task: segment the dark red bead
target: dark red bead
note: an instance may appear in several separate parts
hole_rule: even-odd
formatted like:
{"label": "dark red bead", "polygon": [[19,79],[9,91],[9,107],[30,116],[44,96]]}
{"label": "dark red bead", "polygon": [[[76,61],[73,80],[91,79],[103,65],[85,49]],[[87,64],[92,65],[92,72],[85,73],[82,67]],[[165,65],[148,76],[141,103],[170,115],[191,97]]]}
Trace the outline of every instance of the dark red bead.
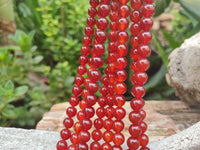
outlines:
{"label": "dark red bead", "polygon": [[95,44],[93,50],[96,56],[100,56],[104,54],[105,52],[105,46],[102,44]]}
{"label": "dark red bead", "polygon": [[139,46],[139,49],[138,50],[141,57],[145,58],[149,56],[150,56],[151,52],[151,48],[147,45],[143,45]]}
{"label": "dark red bead", "polygon": [[140,40],[140,44],[141,43],[145,45],[149,44],[151,42],[152,38],[152,34],[149,32],[142,32],[139,36]]}
{"label": "dark red bead", "polygon": [[92,36],[94,33],[94,29],[91,27],[86,27],[85,30],[85,35],[88,36]]}
{"label": "dark red bead", "polygon": [[103,120],[99,118],[98,118],[94,120],[94,125],[96,129],[101,129],[103,126]]}
{"label": "dark red bead", "polygon": [[99,4],[99,0],[90,0],[90,5],[93,7],[97,7]]}
{"label": "dark red bead", "polygon": [[79,75],[80,76],[75,77],[75,81],[74,81],[77,86],[79,86],[83,84],[84,82],[84,78],[83,77]]}
{"label": "dark red bead", "polygon": [[77,70],[78,74],[83,75],[87,72],[87,70],[85,66],[81,65],[77,68]]}
{"label": "dark red bead", "polygon": [[119,8],[118,13],[120,17],[124,17],[124,18],[129,16],[130,15],[130,11],[131,11],[129,6],[127,5],[121,5]]}
{"label": "dark red bead", "polygon": [[101,81],[102,81],[102,84],[106,86],[108,86],[109,82],[108,81],[108,77],[106,76],[104,76]]}
{"label": "dark red bead", "polygon": [[[109,107],[112,107],[114,104],[114,96],[108,96],[107,97],[107,103]],[[108,87],[109,91],[110,94],[113,95],[114,93],[114,89],[113,85],[109,85]]]}
{"label": "dark red bead", "polygon": [[129,119],[133,124],[134,125],[138,125],[142,119],[141,115],[140,114],[133,111],[129,114]]}
{"label": "dark red bead", "polygon": [[142,120],[144,120],[146,116],[146,112],[142,109],[138,111],[140,112],[139,113],[142,118]]}
{"label": "dark red bead", "polygon": [[84,110],[79,110],[81,111],[78,111],[77,116],[77,118],[80,122],[81,121],[85,118],[83,111]]}
{"label": "dark red bead", "polygon": [[79,97],[75,96],[73,96],[69,99],[69,103],[73,106],[77,106],[78,105],[80,100]]}
{"label": "dark red bead", "polygon": [[103,111],[105,111],[103,107],[99,107],[96,111],[96,113],[99,118],[103,118],[105,114],[105,112]]}
{"label": "dark red bead", "polygon": [[112,0],[101,0],[100,4],[105,4],[109,5],[111,1]]}
{"label": "dark red bead", "polygon": [[110,131],[105,131],[103,134],[103,138],[106,143],[108,143],[112,141],[113,139],[113,133]]}
{"label": "dark red bead", "polygon": [[[109,34],[110,43],[112,42],[112,44],[110,44],[110,48],[114,47],[114,48],[116,47],[117,35],[119,33],[117,31],[112,31]],[[114,50],[110,51],[113,52]],[[113,46],[114,45],[114,46]],[[115,46],[115,47],[114,46]]]}
{"label": "dark red bead", "polygon": [[[112,42],[113,41],[109,42],[108,48],[109,50],[109,56],[110,54],[111,53],[115,53],[116,52],[117,44],[117,42],[116,41]],[[117,37],[118,36],[114,37],[117,38]],[[117,54],[115,54],[115,55],[116,55]],[[109,58],[109,57],[108,56],[108,58]]]}
{"label": "dark red bead", "polygon": [[132,125],[129,127],[129,132],[132,137],[137,138],[142,134],[142,130],[141,130],[140,126]]}
{"label": "dark red bead", "polygon": [[119,107],[123,106],[124,105],[126,100],[124,96],[122,95],[115,95],[114,100],[115,105]]}
{"label": "dark red bead", "polygon": [[63,123],[65,127],[66,129],[67,127],[67,129],[72,127],[74,122],[73,119],[69,118],[65,118],[63,121]]}
{"label": "dark red bead", "polygon": [[93,57],[92,60],[92,65],[97,68],[100,68],[103,64],[103,59],[100,57]]}
{"label": "dark red bead", "polygon": [[64,140],[60,140],[57,144],[56,148],[57,146],[57,150],[66,150],[67,148],[67,144]]}
{"label": "dark red bead", "polygon": [[118,146],[122,145],[124,143],[125,139],[124,135],[121,133],[115,133],[113,137],[113,143]]}
{"label": "dark red bead", "polygon": [[136,66],[140,72],[144,72],[144,71],[148,70],[149,66],[150,65],[148,60],[145,58],[141,58],[143,59],[139,59],[136,63]]}
{"label": "dark red bead", "polygon": [[120,95],[125,93],[127,89],[126,84],[123,82],[119,82],[115,84],[115,92]]}
{"label": "dark red bead", "polygon": [[144,72],[138,72],[134,73],[131,77],[131,80],[133,84],[142,86],[144,84],[147,82],[148,78],[147,74]]}
{"label": "dark red bead", "polygon": [[124,70],[118,70],[116,74],[116,77],[118,82],[122,82],[126,80],[127,76],[127,72]]}
{"label": "dark red bead", "polygon": [[103,4],[102,4],[99,6],[98,13],[99,16],[104,18],[109,15],[110,11],[110,9],[109,5]]}
{"label": "dark red bead", "polygon": [[144,99],[140,98],[136,98],[132,99],[130,103],[131,107],[134,111],[139,111],[144,105],[145,104]]}
{"label": "dark red bead", "polygon": [[142,7],[143,3],[142,0],[131,0],[131,6],[134,10],[138,10]]}
{"label": "dark red bead", "polygon": [[122,31],[126,30],[129,26],[129,22],[127,18],[122,18],[118,20],[118,29]]}
{"label": "dark red bead", "polygon": [[80,56],[79,59],[79,63],[82,65],[86,65],[88,61],[88,58],[85,56]]}
{"label": "dark red bead", "polygon": [[85,118],[92,118],[94,116],[95,112],[94,108],[92,107],[86,107],[84,110]]}
{"label": "dark red bead", "polygon": [[110,20],[113,22],[118,20],[118,12],[116,11],[112,11],[109,16]]}
{"label": "dark red bead", "polygon": [[112,118],[114,113],[114,108],[112,107],[108,107],[105,109],[105,113],[108,119]]}
{"label": "dark red bead", "polygon": [[104,97],[99,97],[98,102],[98,104],[102,107],[106,106],[107,102],[106,103],[106,98]]}
{"label": "dark red bead", "polygon": [[115,107],[114,115],[117,120],[121,120],[125,117],[126,113],[125,109],[121,107],[117,107],[116,109]]}
{"label": "dark red bead", "polygon": [[94,130],[92,133],[92,137],[94,140],[95,141],[99,141],[102,137],[102,132],[99,130]]}
{"label": "dark red bead", "polygon": [[110,29],[114,31],[116,31],[118,28],[118,23],[116,22],[111,22],[110,25]]}
{"label": "dark red bead", "polygon": [[89,119],[83,119],[81,123],[81,125],[84,131],[85,129],[86,131],[90,129],[91,129],[92,125],[92,121]]}
{"label": "dark red bead", "polygon": [[136,98],[140,98],[144,96],[145,94],[145,88],[142,86],[133,86],[131,90],[132,95],[136,97]]}
{"label": "dark red bead", "polygon": [[77,111],[75,107],[68,107],[66,112],[67,114],[70,118],[75,116]]}
{"label": "dark red bead", "polygon": [[117,52],[120,57],[121,57],[125,56],[128,52],[128,46],[125,44],[122,43],[118,45],[117,48]]}
{"label": "dark red bead", "polygon": [[124,123],[120,120],[118,121],[117,119],[115,122],[114,120],[113,126],[113,130],[117,132],[117,133],[121,132],[124,128]]}
{"label": "dark red bead", "polygon": [[139,148],[140,144],[139,140],[132,137],[131,137],[127,140],[127,144],[130,149],[131,147],[131,150],[135,150]]}
{"label": "dark red bead", "polygon": [[101,150],[101,146],[99,142],[92,142],[90,145],[90,150]]}
{"label": "dark red bead", "polygon": [[85,101],[84,99],[80,101],[79,106],[82,110],[85,109],[86,105],[87,107],[86,99]]}
{"label": "dark red bead", "polygon": [[139,22],[142,16],[143,15],[139,12],[141,11],[136,10],[134,12],[133,10],[130,14],[130,18],[132,22],[137,23]]}
{"label": "dark red bead", "polygon": [[84,143],[89,141],[90,139],[90,133],[88,131],[84,130],[83,132],[83,130],[79,132],[79,139],[81,144],[83,142]]}
{"label": "dark red bead", "polygon": [[71,134],[70,130],[66,129],[64,129],[59,133],[61,134],[61,138],[64,140],[66,140],[70,138]]}
{"label": "dark red bead", "polygon": [[[68,150],[78,150],[78,149],[77,145],[70,145],[67,149]],[[65,149],[65,150],[66,150],[66,149]]]}
{"label": "dark red bead", "polygon": [[117,58],[117,59],[115,63],[116,68],[119,69],[124,69],[127,65],[127,61],[125,57],[121,57]]}
{"label": "dark red bead", "polygon": [[101,44],[105,42],[107,38],[106,32],[104,31],[97,31],[95,34],[95,38],[97,41],[97,42],[101,43]]}
{"label": "dark red bead", "polygon": [[83,44],[86,46],[88,46],[92,44],[92,40],[91,37],[85,36],[83,39]]}
{"label": "dark red bead", "polygon": [[134,23],[136,24],[132,24],[130,28],[131,33],[135,36],[136,36],[140,33],[141,29],[141,28],[140,24]]}
{"label": "dark red bead", "polygon": [[110,6],[113,11],[117,11],[119,6],[118,2],[116,2],[112,1]]}
{"label": "dark red bead", "polygon": [[95,18],[91,17],[90,16],[87,20],[87,25],[91,27],[93,27],[96,23],[96,22]]}
{"label": "dark red bead", "polygon": [[112,146],[108,143],[103,143],[102,146],[102,150],[112,150]]}
{"label": "dark red bead", "polygon": [[142,134],[139,139],[140,141],[140,145],[144,147],[148,144],[149,140],[147,135],[143,134]]}
{"label": "dark red bead", "polygon": [[153,16],[155,12],[155,6],[151,4],[145,4],[142,9],[142,13],[146,19],[147,18],[148,18]]}
{"label": "dark red bead", "polygon": [[95,82],[101,79],[101,74],[99,70],[94,69],[92,70],[88,73],[88,77],[92,80],[91,81]]}
{"label": "dark red bead", "polygon": [[96,24],[98,28],[99,29],[104,30],[108,27],[109,23],[109,21],[105,18],[99,18],[98,20],[97,18],[97,23]]}
{"label": "dark red bead", "polygon": [[79,138],[78,133],[75,133],[71,135],[70,140],[72,144],[78,144],[79,142]]}
{"label": "dark red bead", "polygon": [[140,150],[151,150],[147,147],[141,147]]}
{"label": "dark red bead", "polygon": [[88,13],[90,17],[95,17],[97,14],[98,13],[96,8],[92,7],[88,9]]}
{"label": "dark red bead", "polygon": [[113,126],[113,120],[111,119],[106,119],[105,121],[104,119],[103,125],[104,123],[104,128],[107,130],[111,130]]}
{"label": "dark red bead", "polygon": [[83,89],[79,86],[74,86],[72,90],[72,92],[75,96],[79,96],[81,94],[82,90]]}
{"label": "dark red bead", "polygon": [[90,52],[90,47],[86,46],[82,46],[81,49],[81,53],[83,56],[87,56]]}
{"label": "dark red bead", "polygon": [[107,93],[108,95],[108,90],[106,86],[102,86],[100,89],[100,93],[101,93],[103,97],[106,97]]}
{"label": "dark red bead", "polygon": [[147,128],[147,124],[145,122],[141,121],[141,123],[139,125],[142,131],[142,133],[146,132]]}
{"label": "dark red bead", "polygon": [[78,150],[88,150],[88,145],[85,143],[79,143],[78,146]]}
{"label": "dark red bead", "polygon": [[153,24],[153,20],[150,18],[145,18],[141,19],[140,23],[141,27],[144,31],[148,31],[152,28]]}
{"label": "dark red bead", "polygon": [[151,4],[155,2],[155,0],[144,0],[144,2],[148,3],[146,4]]}

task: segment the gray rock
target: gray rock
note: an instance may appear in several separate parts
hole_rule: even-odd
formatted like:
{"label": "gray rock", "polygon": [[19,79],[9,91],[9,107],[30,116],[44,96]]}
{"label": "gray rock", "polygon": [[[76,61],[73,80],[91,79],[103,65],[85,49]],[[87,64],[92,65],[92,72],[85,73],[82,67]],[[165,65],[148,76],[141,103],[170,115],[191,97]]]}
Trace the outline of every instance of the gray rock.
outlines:
{"label": "gray rock", "polygon": [[[0,128],[0,150],[56,150],[56,146],[55,146],[60,137],[58,132],[47,131],[37,130],[29,130],[13,128]],[[160,141],[154,142],[149,144],[150,149],[153,150],[200,150],[200,122],[198,122],[198,123],[187,129],[175,135],[169,137]],[[128,150],[124,143],[123,148],[124,150]]]}
{"label": "gray rock", "polygon": [[173,87],[177,96],[191,106],[196,107],[200,107],[200,32],[189,39],[185,40],[185,41],[181,46],[181,47],[176,49],[170,54],[169,59],[170,61],[168,67],[168,73],[166,76],[167,81],[169,85]]}

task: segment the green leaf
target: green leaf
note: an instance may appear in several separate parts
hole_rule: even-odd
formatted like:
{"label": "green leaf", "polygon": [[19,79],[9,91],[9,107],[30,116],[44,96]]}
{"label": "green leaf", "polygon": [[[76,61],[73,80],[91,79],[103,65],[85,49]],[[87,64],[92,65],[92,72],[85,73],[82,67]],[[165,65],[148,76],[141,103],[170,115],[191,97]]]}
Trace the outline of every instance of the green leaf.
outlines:
{"label": "green leaf", "polygon": [[9,119],[13,119],[17,118],[17,114],[15,112],[15,107],[12,105],[8,104],[2,111],[2,115],[5,117]]}
{"label": "green leaf", "polygon": [[155,17],[158,16],[165,11],[165,10],[169,5],[171,1],[172,0],[156,0],[155,3],[155,5],[156,11],[154,15]]}
{"label": "green leaf", "polygon": [[28,87],[26,86],[22,86],[20,87],[19,87],[15,89],[15,93],[13,93],[17,96],[20,96],[26,93],[28,89]]}
{"label": "green leaf", "polygon": [[5,85],[5,89],[11,91],[15,90],[14,89],[14,85],[12,81],[10,80],[8,80]]}
{"label": "green leaf", "polygon": [[169,44],[172,49],[174,49],[180,46],[180,43],[174,40],[174,37],[171,36],[168,32],[169,31],[163,30],[162,31],[162,32],[165,38]]}
{"label": "green leaf", "polygon": [[36,64],[37,64],[43,60],[43,56],[37,56],[33,59],[33,63]]}
{"label": "green leaf", "polygon": [[30,10],[25,3],[19,3],[18,7],[21,12],[24,18],[25,17],[30,16],[32,14]]}

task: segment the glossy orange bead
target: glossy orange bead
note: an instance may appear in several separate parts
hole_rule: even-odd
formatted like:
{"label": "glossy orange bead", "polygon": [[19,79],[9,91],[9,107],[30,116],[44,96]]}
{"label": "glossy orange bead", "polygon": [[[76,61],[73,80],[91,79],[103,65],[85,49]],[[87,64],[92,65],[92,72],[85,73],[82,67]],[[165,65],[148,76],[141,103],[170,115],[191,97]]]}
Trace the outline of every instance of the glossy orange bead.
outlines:
{"label": "glossy orange bead", "polygon": [[88,145],[85,143],[79,143],[78,146],[78,150],[88,150]]}
{"label": "glossy orange bead", "polygon": [[115,122],[114,120],[113,126],[113,130],[117,132],[117,133],[121,132],[124,128],[124,123],[120,120],[116,120]]}
{"label": "glossy orange bead", "polygon": [[138,36],[133,36],[135,37],[131,37],[130,42],[131,46],[135,48],[137,48],[139,45],[139,40]]}
{"label": "glossy orange bead", "polygon": [[[114,96],[107,96],[107,104],[110,108],[111,107],[114,105]],[[108,85],[108,87],[110,95],[113,95],[114,93],[114,86],[112,85]]]}
{"label": "glossy orange bead", "polygon": [[122,31],[118,33],[117,38],[119,43],[126,43],[128,41],[129,37],[128,33],[126,31]]}
{"label": "glossy orange bead", "polygon": [[124,94],[126,92],[127,88],[125,83],[123,82],[119,82],[115,84],[115,92],[120,95],[120,94]]}
{"label": "glossy orange bead", "polygon": [[113,143],[118,146],[122,145],[124,143],[125,139],[124,135],[121,133],[117,133],[113,135]]}
{"label": "glossy orange bead", "polygon": [[68,145],[70,146],[66,149],[69,150],[78,150],[78,149],[77,145]]}
{"label": "glossy orange bead", "polygon": [[131,49],[130,53],[130,57],[135,61],[139,59],[140,57],[140,56],[139,52],[137,48],[132,48],[134,49]]}
{"label": "glossy orange bead", "polygon": [[136,62],[136,66],[140,72],[146,72],[144,71],[148,70],[150,63],[149,62],[146,58],[142,58],[137,61]]}
{"label": "glossy orange bead", "polygon": [[82,110],[85,109],[85,108],[87,105],[85,100],[84,99],[80,101],[79,106]]}
{"label": "glossy orange bead", "polygon": [[125,18],[129,16],[130,15],[130,11],[131,11],[129,6],[127,5],[121,5],[118,10],[118,12],[119,16]]}
{"label": "glossy orange bead", "polygon": [[112,141],[113,139],[113,133],[110,131],[106,131],[103,133],[103,137],[104,141],[108,143]]}
{"label": "glossy orange bead", "polygon": [[81,123],[80,122],[76,122],[74,125],[74,132],[75,130],[78,134],[81,130]]}
{"label": "glossy orange bead", "polygon": [[103,65],[103,59],[100,57],[93,57],[92,60],[92,62],[91,62],[94,67],[99,68]]}
{"label": "glossy orange bead", "polygon": [[127,18],[120,18],[118,21],[118,29],[122,31],[126,30],[129,26],[129,22]]}
{"label": "glossy orange bead", "polygon": [[119,107],[123,106],[124,105],[126,100],[124,96],[122,95],[115,95],[114,100],[115,105]]}
{"label": "glossy orange bead", "polygon": [[115,63],[116,68],[119,69],[124,69],[127,65],[127,59],[124,57],[121,57],[117,58],[117,59]]}
{"label": "glossy orange bead", "polygon": [[72,144],[78,144],[79,142],[79,138],[78,133],[75,133],[71,135],[70,140]]}

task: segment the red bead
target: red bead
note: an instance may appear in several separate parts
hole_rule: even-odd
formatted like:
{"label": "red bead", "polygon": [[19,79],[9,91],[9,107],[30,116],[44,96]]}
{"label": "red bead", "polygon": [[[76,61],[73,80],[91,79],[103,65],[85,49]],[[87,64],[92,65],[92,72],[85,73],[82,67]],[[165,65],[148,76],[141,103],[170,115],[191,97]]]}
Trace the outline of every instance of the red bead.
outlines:
{"label": "red bead", "polygon": [[119,30],[123,31],[127,29],[129,26],[129,22],[127,18],[121,18],[120,20],[119,18],[118,24]]}
{"label": "red bead", "polygon": [[142,109],[138,111],[140,112],[139,113],[142,118],[142,120],[144,120],[146,116],[146,112]]}
{"label": "red bead", "polygon": [[139,35],[140,41],[141,43],[145,45],[149,44],[151,42],[152,38],[152,34],[149,32],[143,32]]}
{"label": "red bead", "polygon": [[81,125],[84,131],[85,129],[86,131],[90,129],[91,129],[92,125],[92,121],[89,119],[83,119],[81,123]]}
{"label": "red bead", "polygon": [[118,38],[118,42],[121,43],[126,43],[128,40],[129,36],[127,32],[123,31],[121,31],[120,33],[119,31],[117,38]]}
{"label": "red bead", "polygon": [[85,143],[79,143],[78,146],[78,150],[88,150],[88,145]]}
{"label": "red bead", "polygon": [[103,126],[103,120],[99,118],[98,118],[94,120],[94,125],[96,129],[101,129]]}
{"label": "red bead", "polygon": [[101,93],[103,97],[106,97],[107,93],[108,95],[108,90],[106,86],[102,86],[100,89],[100,93]]}
{"label": "red bead", "polygon": [[151,52],[151,48],[147,45],[143,45],[139,46],[139,49],[138,49],[140,56],[144,58],[150,56]]}
{"label": "red bead", "polygon": [[97,7],[99,4],[99,0],[90,0],[90,5],[93,7]]}
{"label": "red bead", "polygon": [[114,100],[115,105],[119,107],[123,106],[125,104],[125,100],[126,101],[124,96],[122,95],[115,95]]}
{"label": "red bead", "polygon": [[87,71],[86,67],[81,65],[77,68],[77,70],[78,74],[82,75],[86,73]]}
{"label": "red bead", "polygon": [[108,119],[112,118],[114,113],[114,108],[112,107],[107,107],[105,110],[106,115]]}
{"label": "red bead", "polygon": [[[77,150],[77,145],[70,145],[67,149],[68,150]],[[65,149],[65,150],[66,150],[66,149]]]}
{"label": "red bead", "polygon": [[[110,53],[114,53],[116,52],[117,44],[115,40],[114,42],[110,42],[108,46],[109,51],[109,56],[110,55]],[[113,37],[116,38],[117,38],[117,36]],[[109,58],[111,56],[107,57]],[[117,54],[115,54],[115,55],[116,55]]]}
{"label": "red bead", "polygon": [[63,123],[65,127],[66,129],[67,127],[67,129],[72,127],[74,122],[73,119],[69,118],[65,118],[63,122]]}
{"label": "red bead", "polygon": [[73,106],[77,106],[79,103],[80,99],[76,96],[72,96],[69,100],[69,103]]}
{"label": "red bead", "polygon": [[70,118],[75,116],[77,111],[75,107],[68,107],[66,112],[67,114]]}
{"label": "red bead", "polygon": [[104,18],[109,15],[110,11],[110,9],[109,5],[103,4],[102,4],[99,6],[98,13],[99,16]]}
{"label": "red bead", "polygon": [[95,38],[97,41],[97,42],[101,43],[101,44],[105,42],[107,38],[106,36],[107,36],[105,31],[97,31],[95,34]]}
{"label": "red bead", "polygon": [[[112,49],[114,47],[115,49],[116,45],[117,37],[116,39],[118,32],[116,31],[111,31],[109,34],[110,43],[111,43],[113,44],[110,44],[110,48]],[[113,52],[116,50],[109,50],[112,52]]]}
{"label": "red bead", "polygon": [[125,139],[124,135],[121,133],[116,133],[115,135],[114,133],[113,139],[113,143],[118,146],[122,145],[124,143]]}
{"label": "red bead", "polygon": [[140,126],[132,125],[129,127],[129,133],[130,133],[132,137],[137,138],[142,134],[142,130],[141,130]]}
{"label": "red bead", "polygon": [[131,0],[131,6],[134,10],[138,10],[142,7],[143,3],[142,0]]}
{"label": "red bead", "polygon": [[127,72],[124,70],[118,70],[116,74],[117,78],[118,83],[119,82],[122,82],[126,80],[127,76]]}
{"label": "red bead", "polygon": [[115,84],[115,89],[116,93],[120,95],[125,93],[127,89],[126,84],[122,82],[119,82]]}
{"label": "red bead", "polygon": [[109,5],[111,1],[112,0],[101,0],[100,4],[105,4]]}
{"label": "red bead", "polygon": [[112,1],[110,6],[113,11],[117,11],[119,6],[118,2],[116,2]]}
{"label": "red bead", "polygon": [[99,118],[103,118],[105,114],[104,115],[105,111],[104,113],[104,109],[105,108],[101,107],[97,109],[96,112],[96,113]]}
{"label": "red bead", "polygon": [[86,97],[89,93],[90,92],[86,89],[83,89],[82,92],[82,97],[85,98],[86,98]]}
{"label": "red bead", "polygon": [[90,52],[90,47],[86,46],[82,46],[81,49],[81,53],[83,56],[87,56]]}
{"label": "red bead", "polygon": [[131,150],[135,150],[139,148],[140,145],[139,140],[132,137],[131,137],[127,140],[127,144],[130,149],[131,147]]}
{"label": "red bead", "polygon": [[141,15],[140,11],[135,10],[131,12],[130,17],[131,21],[135,23],[138,23],[140,20],[142,16],[142,13]]}
{"label": "red bead", "polygon": [[104,141],[108,143],[112,141],[113,139],[113,133],[110,131],[106,131],[103,133],[103,137]]}
{"label": "red bead", "polygon": [[84,82],[84,78],[83,77],[79,75],[80,76],[75,77],[75,81],[74,81],[77,86],[79,86],[83,84]]}
{"label": "red bead", "polygon": [[64,140],[60,140],[57,144],[57,150],[66,150],[67,148],[67,144]]}
{"label": "red bead", "polygon": [[88,36],[92,36],[94,33],[94,29],[91,27],[86,27],[85,30],[85,35]]}
{"label": "red bead", "polygon": [[112,11],[109,16],[110,20],[113,22],[118,20],[118,12],[116,11]]}
{"label": "red bead", "polygon": [[96,56],[100,56],[104,54],[105,52],[105,46],[102,44],[95,44],[93,50]]}
{"label": "red bead", "polygon": [[153,24],[153,20],[150,18],[145,18],[141,19],[140,23],[141,27],[144,31],[148,31],[152,28]]}
{"label": "red bead", "polygon": [[138,125],[142,119],[140,114],[133,111],[129,114],[129,119],[133,124],[134,125]]}
{"label": "red bead", "polygon": [[108,143],[103,143],[102,146],[102,150],[112,150],[112,146]]}
{"label": "red bead", "polygon": [[149,4],[151,4],[155,2],[155,0],[145,0],[143,1]]}
{"label": "red bead", "polygon": [[102,84],[106,86],[108,86],[109,83],[108,80],[107,76],[104,76],[101,81],[102,81]]}
{"label": "red bead", "polygon": [[127,5],[122,5],[121,7],[120,5],[118,12],[120,17],[124,17],[124,18],[129,16],[130,15],[130,11],[131,11],[129,6]]}
{"label": "red bead", "polygon": [[118,23],[116,22],[111,22],[110,25],[110,29],[114,31],[116,31],[118,28]]}
{"label": "red bead", "polygon": [[72,144],[78,144],[79,142],[79,138],[78,133],[75,133],[71,135],[70,140]]}
{"label": "red bead", "polygon": [[115,108],[115,110],[114,115],[117,120],[120,120],[124,118],[126,114],[126,113],[125,109],[121,107],[119,107]]}
{"label": "red bead", "polygon": [[119,1],[121,4],[125,4],[129,2],[129,0],[119,0]]}
{"label": "red bead", "polygon": [[134,24],[132,24],[130,28],[131,33],[135,36],[136,36],[140,33],[141,29],[140,25],[136,23]]}
{"label": "red bead", "polygon": [[139,45],[139,38],[136,36],[132,37],[131,36],[130,43],[132,47],[137,48]]}
{"label": "red bead", "polygon": [[[114,104],[114,98],[115,97],[111,96],[107,96],[107,103],[109,107],[112,107]],[[114,89],[113,85],[109,85],[108,87],[109,91],[110,94],[113,95],[114,93]]]}
{"label": "red bead", "polygon": [[139,59],[136,63],[136,66],[140,72],[144,72],[144,71],[148,70],[149,66],[150,65],[148,60],[145,58],[141,58],[143,59]]}
{"label": "red bead", "polygon": [[104,128],[107,130],[111,130],[113,125],[113,120],[111,119],[106,119],[105,121],[104,119],[103,125],[104,123]]}
{"label": "red bead", "polygon": [[90,145],[90,150],[101,150],[101,145],[97,142],[92,142]]}
{"label": "red bead", "polygon": [[98,102],[99,106],[103,107],[106,106],[107,102],[106,103],[106,98],[104,97],[99,97]]}
{"label": "red bead", "polygon": [[100,68],[103,64],[103,59],[100,57],[93,57],[92,60],[92,65],[97,68]]}
{"label": "red bead", "polygon": [[95,69],[91,70],[89,73],[88,71],[88,76],[91,80],[91,81],[95,82],[101,79],[101,74],[99,70],[96,70]]}
{"label": "red bead", "polygon": [[132,95],[136,97],[136,98],[140,98],[144,96],[145,94],[145,88],[142,86],[133,86],[131,90]]}
{"label": "red bead", "polygon": [[90,16],[87,20],[87,25],[91,27],[93,27],[96,23],[96,22],[95,18],[91,17]]}
{"label": "red bead", "polygon": [[76,122],[74,125],[74,132],[75,130],[78,134],[81,130],[81,123],[80,122]]}
{"label": "red bead", "polygon": [[79,106],[82,110],[86,108],[87,105],[86,100],[85,101],[84,99],[80,101]]}
{"label": "red bead", "polygon": [[88,46],[92,44],[92,40],[91,37],[85,36],[83,39],[83,44],[86,46]]}
{"label": "red bead", "polygon": [[127,65],[127,61],[125,57],[121,57],[117,58],[117,59],[115,63],[116,68],[119,69],[124,69]]}
{"label": "red bead", "polygon": [[139,125],[142,131],[142,133],[146,132],[147,128],[147,124],[145,122],[141,121],[141,123]]}
{"label": "red bead", "polygon": [[94,115],[95,111],[93,107],[86,107],[84,110],[85,118],[92,118]]}
{"label": "red bead", "polygon": [[128,52],[128,46],[125,44],[122,43],[118,45],[117,48],[117,52],[120,57],[121,57],[125,56]]}
{"label": "red bead", "polygon": [[88,61],[88,58],[85,56],[80,56],[79,59],[79,63],[82,65],[86,65]]}
{"label": "red bead", "polygon": [[112,148],[112,150],[123,150],[121,146],[114,145]]}
{"label": "red bead", "polygon": [[151,150],[147,147],[141,147],[140,150]]}
{"label": "red bead", "polygon": [[139,52],[137,48],[132,48],[134,49],[131,49],[130,53],[130,57],[135,61],[139,59],[140,57]]}
{"label": "red bead", "polygon": [[84,115],[83,110],[80,110],[77,114],[77,118],[80,122],[81,121],[85,118]]}
{"label": "red bead", "polygon": [[66,140],[70,138],[71,134],[70,130],[66,129],[64,129],[59,133],[61,134],[61,138],[64,140]]}
{"label": "red bead", "polygon": [[74,86],[72,90],[72,92],[75,96],[79,96],[81,94],[82,90],[83,89],[79,86]]}
{"label": "red bead", "polygon": [[115,120],[117,121],[114,121],[113,126],[113,130],[117,132],[117,133],[121,132],[124,128],[124,123],[123,122],[119,120],[120,121]]}
{"label": "red bead", "polygon": [[131,80],[133,84],[142,86],[144,84],[147,82],[148,78],[147,74],[144,72],[138,72],[134,73],[131,77]]}
{"label": "red bead", "polygon": [[139,111],[144,105],[145,104],[144,99],[140,98],[141,99],[135,98],[131,100],[130,104],[133,110],[135,111]]}
{"label": "red bead", "polygon": [[84,143],[89,141],[90,139],[90,133],[89,132],[85,130],[86,131],[81,130],[83,131],[80,131],[79,136],[80,143],[83,142]]}
{"label": "red bead", "polygon": [[146,19],[147,18],[148,18],[153,16],[155,12],[155,6],[151,4],[145,4],[142,9],[142,13]]}
{"label": "red bead", "polygon": [[140,141],[140,145],[144,147],[148,144],[149,140],[147,135],[144,134],[142,135],[141,136],[139,139]]}
{"label": "red bead", "polygon": [[97,18],[97,23],[96,23],[98,28],[102,30],[104,30],[108,27],[109,23],[109,21],[105,18],[99,18],[98,20]]}
{"label": "red bead", "polygon": [[102,137],[102,132],[99,130],[94,130],[92,133],[92,137],[94,140],[95,141],[99,141]]}
{"label": "red bead", "polygon": [[98,13],[96,8],[94,8],[92,7],[88,9],[88,13],[90,17],[95,17],[97,14]]}

